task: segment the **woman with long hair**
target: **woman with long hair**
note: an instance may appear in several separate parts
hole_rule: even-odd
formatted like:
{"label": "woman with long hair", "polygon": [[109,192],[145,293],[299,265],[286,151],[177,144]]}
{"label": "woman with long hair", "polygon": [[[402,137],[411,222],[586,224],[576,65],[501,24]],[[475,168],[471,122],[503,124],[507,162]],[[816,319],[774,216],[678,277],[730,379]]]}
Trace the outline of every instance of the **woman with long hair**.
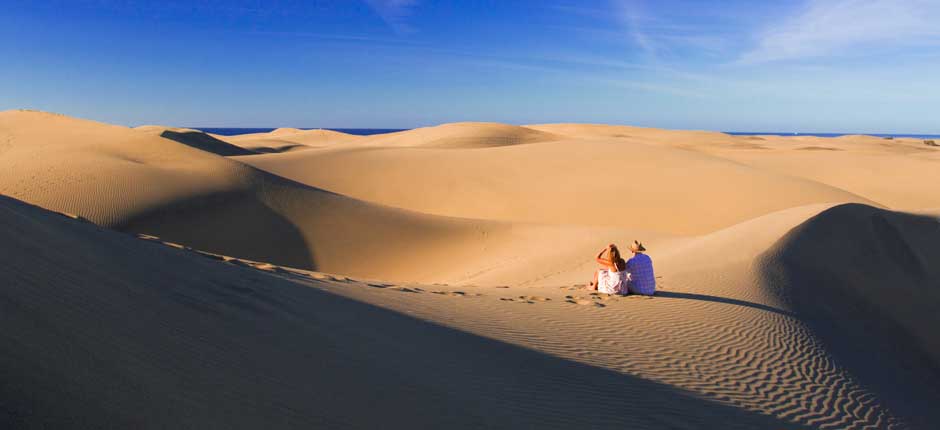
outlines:
{"label": "woman with long hair", "polygon": [[626,261],[621,256],[618,248],[614,244],[610,244],[599,252],[596,258],[597,263],[601,264],[601,268],[595,272],[593,280],[591,284],[591,289],[608,294],[626,294],[628,290],[627,285],[629,278]]}

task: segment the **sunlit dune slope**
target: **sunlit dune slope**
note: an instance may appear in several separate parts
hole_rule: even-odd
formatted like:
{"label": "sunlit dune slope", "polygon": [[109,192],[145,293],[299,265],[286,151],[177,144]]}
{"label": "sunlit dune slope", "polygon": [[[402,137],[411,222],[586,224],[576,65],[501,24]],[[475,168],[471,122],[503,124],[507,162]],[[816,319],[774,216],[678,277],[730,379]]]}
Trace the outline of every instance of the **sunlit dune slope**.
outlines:
{"label": "sunlit dune slope", "polygon": [[558,140],[560,137],[553,134],[523,127],[497,123],[463,122],[444,124],[439,126],[419,128],[395,133],[368,136],[362,141],[385,147],[410,147],[460,149],[466,149],[509,146]]}
{"label": "sunlit dune slope", "polygon": [[758,169],[695,151],[631,140],[606,138],[602,139],[574,139],[483,149],[438,149],[389,147],[382,139],[368,145],[323,151],[243,157],[238,160],[270,172],[310,185],[369,201],[433,214],[495,220],[624,227],[680,234],[701,234],[784,208],[822,202],[873,202],[827,185]]}
{"label": "sunlit dune slope", "polygon": [[324,129],[305,130],[290,128],[280,128],[268,133],[258,133],[230,136],[216,136],[220,139],[249,150],[264,153],[275,153],[295,151],[323,147],[329,147],[336,144],[346,144],[360,140],[363,137]]}
{"label": "sunlit dune slope", "polygon": [[929,145],[924,139],[902,138],[892,139],[860,135],[849,135],[833,138],[806,136],[733,136],[718,132],[670,130],[621,126],[570,124],[527,125],[527,127],[581,139],[614,138],[696,151],[750,166],[763,171],[807,179],[841,189],[894,209],[912,211],[940,206],[940,193],[935,192],[934,184],[940,182],[940,147]]}

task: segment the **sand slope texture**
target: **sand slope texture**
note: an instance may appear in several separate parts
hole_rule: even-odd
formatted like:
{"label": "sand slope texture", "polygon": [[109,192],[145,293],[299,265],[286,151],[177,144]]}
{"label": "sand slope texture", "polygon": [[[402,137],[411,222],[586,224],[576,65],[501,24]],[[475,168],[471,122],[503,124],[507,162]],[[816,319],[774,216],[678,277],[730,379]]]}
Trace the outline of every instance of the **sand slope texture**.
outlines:
{"label": "sand slope texture", "polygon": [[[242,137],[213,136],[191,130],[149,126],[133,129],[38,112],[0,112],[0,333],[0,428],[261,428],[735,428],[904,429],[935,428],[940,422],[940,342],[932,329],[940,323],[940,216],[935,192],[938,150],[913,139],[772,137],[580,124],[521,126],[461,123],[375,136],[336,136],[331,132],[287,130]],[[634,239],[644,240],[656,265],[659,292],[653,297],[596,295],[583,287],[596,266],[592,256],[610,241],[624,246]],[[306,145],[302,151],[266,151],[279,145]],[[872,175],[876,165],[897,175]]]}

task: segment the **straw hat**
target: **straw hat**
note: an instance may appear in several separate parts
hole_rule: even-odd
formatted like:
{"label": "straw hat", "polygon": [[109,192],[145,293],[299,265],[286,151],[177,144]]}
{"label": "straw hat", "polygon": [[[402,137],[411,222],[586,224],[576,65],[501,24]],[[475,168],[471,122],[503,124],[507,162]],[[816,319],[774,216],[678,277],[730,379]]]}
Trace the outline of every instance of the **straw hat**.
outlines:
{"label": "straw hat", "polygon": [[646,249],[643,245],[643,244],[635,240],[633,244],[630,245],[630,250],[633,252],[641,252],[646,251]]}

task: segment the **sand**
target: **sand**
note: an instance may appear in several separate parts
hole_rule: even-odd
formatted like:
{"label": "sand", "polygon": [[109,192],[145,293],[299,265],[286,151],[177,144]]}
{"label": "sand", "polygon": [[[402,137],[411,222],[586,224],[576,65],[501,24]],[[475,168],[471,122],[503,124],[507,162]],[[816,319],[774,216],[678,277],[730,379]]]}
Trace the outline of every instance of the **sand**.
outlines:
{"label": "sand", "polygon": [[[522,126],[462,123],[376,136],[335,136],[330,132],[287,130],[234,138],[169,127],[126,128],[38,112],[0,112],[0,194],[0,269],[7,280],[0,288],[0,370],[0,427],[179,427],[717,428],[933,428],[940,420],[936,411],[940,346],[936,336],[940,250],[940,202],[932,191],[940,151],[914,140],[854,136],[834,139],[754,136],[577,124]],[[609,242],[624,243],[644,239],[656,264],[660,292],[654,297],[610,297],[585,290],[597,251]],[[303,150],[262,151],[276,141],[306,146]]]}

